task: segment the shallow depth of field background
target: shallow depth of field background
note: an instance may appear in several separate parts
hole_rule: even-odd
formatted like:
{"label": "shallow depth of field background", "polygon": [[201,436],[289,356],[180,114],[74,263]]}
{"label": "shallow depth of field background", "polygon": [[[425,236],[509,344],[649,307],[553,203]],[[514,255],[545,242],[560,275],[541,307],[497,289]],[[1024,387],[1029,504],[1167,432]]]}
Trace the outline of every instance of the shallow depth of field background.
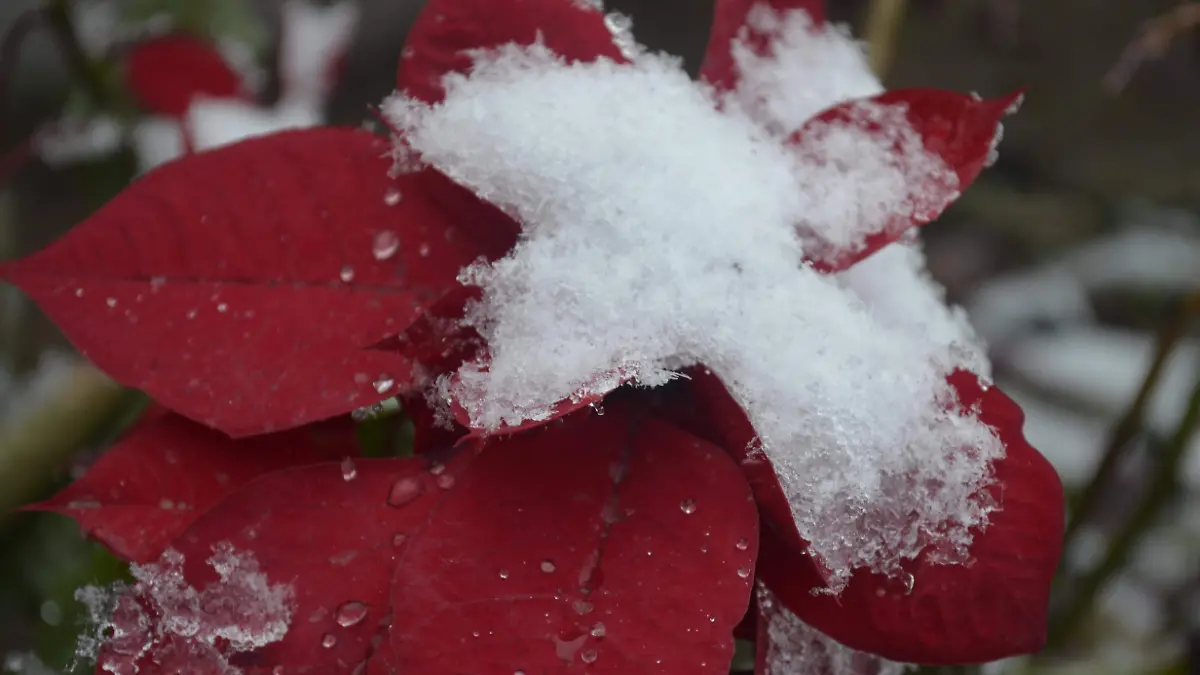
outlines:
{"label": "shallow depth of field background", "polygon": [[[992,350],[999,383],[1026,409],[1028,438],[1057,466],[1072,498],[1080,497],[1147,372],[1157,341],[1174,332],[1182,336],[1173,346],[1130,442],[1123,444],[1111,482],[1095,491],[1093,517],[1073,534],[1056,591],[1052,649],[1040,658],[987,667],[997,672],[1200,673],[1200,440],[1193,434],[1176,466],[1155,482],[1200,381],[1200,57],[1200,39],[1183,26],[1159,55],[1148,55],[1118,93],[1105,81],[1146,22],[1179,6],[1169,0],[913,0],[904,8],[886,78],[889,87],[928,86],[997,95],[1020,86],[1030,88],[1024,108],[1007,122],[999,160],[940,221],[924,229],[931,268],[955,302],[964,305]],[[123,569],[60,516],[13,513],[15,506],[44,497],[84,469],[138,409],[137,397],[120,393],[72,354],[60,335],[15,289],[0,286],[0,663],[19,673],[56,672],[70,657],[79,623],[73,591],[81,585],[118,579]],[[33,160],[0,189],[0,259],[27,254],[55,238],[130,181],[134,164],[128,153],[60,169]],[[364,18],[328,115],[334,123],[359,124],[368,107],[390,92],[404,33],[422,3],[415,0],[363,0]],[[0,118],[0,151],[7,151],[58,114],[72,86],[56,50],[43,33],[35,33],[24,46]],[[712,0],[609,0],[608,7],[633,15],[636,35],[651,47],[681,54],[694,73],[705,43]],[[184,0],[235,6],[270,58],[274,4],[247,0]],[[869,1],[830,0],[831,14],[863,34]],[[1086,580],[1116,540],[1120,569],[1092,592]],[[0,33],[34,1],[2,0]],[[1137,512],[1136,537],[1117,537]],[[136,0],[143,4],[180,5],[179,0]]]}

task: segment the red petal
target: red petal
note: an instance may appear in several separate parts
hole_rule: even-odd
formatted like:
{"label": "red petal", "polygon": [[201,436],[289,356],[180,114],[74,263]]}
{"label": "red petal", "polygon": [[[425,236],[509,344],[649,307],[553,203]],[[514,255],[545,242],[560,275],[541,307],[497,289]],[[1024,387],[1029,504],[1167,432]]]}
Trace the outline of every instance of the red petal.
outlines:
{"label": "red petal", "polygon": [[448,212],[441,198],[427,194],[430,171],[388,179],[387,143],[361,131],[325,128],[283,133],[240,143],[168,165],[144,177],[57,243],[31,257],[0,268],[0,273],[28,292],[84,353],[122,383],[144,389],[170,409],[233,435],[246,435],[304,424],[378,401],[410,384],[412,363],[400,355],[367,348],[409,326],[427,305],[455,286],[458,269],[481,254],[481,242],[458,228],[458,211]]}
{"label": "red petal", "polygon": [[429,102],[438,102],[444,95],[442,80],[448,73],[468,71],[473,63],[467,51],[495,47],[511,43],[531,45],[538,41],[570,62],[589,62],[604,57],[617,61],[624,60],[604,22],[604,14],[581,0],[430,0],[411,28],[399,65],[397,88],[416,98]]}
{"label": "red petal", "polygon": [[126,62],[126,85],[146,111],[182,119],[195,97],[224,98],[247,98],[241,79],[212,45],[189,36],[176,34],[152,39],[138,44],[129,53]]}
{"label": "red petal", "polygon": [[1024,419],[1018,406],[996,388],[982,389],[974,376],[961,371],[949,378],[965,407],[978,407],[980,418],[995,428],[1007,449],[1007,457],[995,464],[996,485],[991,489],[1002,508],[992,514],[989,527],[975,536],[966,565],[937,565],[920,558],[907,568],[912,575],[911,589],[860,569],[840,596],[814,595],[810,591],[820,585],[820,578],[805,571],[786,544],[764,530],[758,570],[760,577],[798,617],[848,646],[900,661],[934,664],[978,663],[1036,651],[1045,643],[1049,587],[1059,559],[1064,521],[1063,490],[1054,468],[1025,441],[1020,430]]}
{"label": "red petal", "polygon": [[[389,589],[397,556],[433,513],[443,494],[426,460],[359,460],[355,479],[346,481],[340,463],[327,463],[272,473],[245,486],[194,523],[171,547],[185,555],[185,580],[196,589],[216,580],[215,572],[204,563],[217,543],[229,542],[237,553],[251,553],[270,583],[291,583],[295,593],[293,615],[284,640],[233,658],[235,665],[264,674],[279,666],[285,672],[349,674],[369,659],[389,625]],[[179,672],[143,665],[143,673],[155,675]],[[147,658],[152,661],[166,645],[158,642]],[[348,602],[357,611],[347,614]],[[450,466],[443,475],[453,475]]]}
{"label": "red petal", "polygon": [[625,406],[613,405],[607,415],[573,416],[567,423],[488,444],[461,475],[419,537],[410,541],[401,558],[392,598],[395,612],[392,645],[397,661],[412,673],[564,673],[581,671],[622,674],[649,669],[656,673],[727,673],[732,653],[731,631],[746,611],[756,540],[756,514],[743,479],[721,451],[662,423],[638,420]]}
{"label": "red petal", "polygon": [[149,562],[157,559],[163,550],[196,519],[227,495],[258,476],[287,467],[358,455],[352,428],[344,424],[312,426],[251,439],[235,440],[177,416],[168,414],[149,419],[102,456],[88,472],[47,501],[26,508],[51,511],[74,518],[84,532],[102,542],[120,558],[135,562]]}
{"label": "red petal", "polygon": [[716,0],[713,21],[704,61],[700,73],[701,78],[712,84],[720,90],[730,90],[737,87],[738,73],[732,54],[732,44],[739,39],[745,39],[751,47],[760,53],[765,53],[769,43],[765,37],[750,30],[746,23],[750,10],[760,4],[764,4],[778,11],[798,9],[806,11],[817,24],[823,23],[825,15],[825,0],[735,0]]}
{"label": "red petal", "polygon": [[[1020,91],[997,99],[980,100],[973,96],[934,89],[903,89],[890,91],[867,100],[885,106],[906,105],[907,120],[921,137],[928,152],[939,157],[957,175],[957,185],[947,185],[931,194],[928,180],[911,186],[910,202],[911,212],[895,212],[879,229],[854,246],[811,261],[818,270],[825,272],[840,272],[899,238],[908,230],[936,219],[950,202],[973,182],[988,161],[1000,132],[999,122],[1022,99]],[[793,144],[800,143],[814,124],[843,123],[871,131],[878,128],[876,123],[865,121],[853,111],[864,102],[857,100],[846,102],[825,111],[808,122],[788,140]],[[837,161],[841,158],[816,158]]]}

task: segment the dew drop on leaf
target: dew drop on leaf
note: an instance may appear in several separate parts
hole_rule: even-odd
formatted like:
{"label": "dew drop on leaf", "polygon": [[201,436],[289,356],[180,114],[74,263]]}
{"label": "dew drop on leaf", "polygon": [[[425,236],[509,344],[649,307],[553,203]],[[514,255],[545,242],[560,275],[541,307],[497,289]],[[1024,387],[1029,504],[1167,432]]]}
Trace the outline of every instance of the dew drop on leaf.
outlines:
{"label": "dew drop on leaf", "polygon": [[363,621],[367,614],[367,607],[364,603],[355,601],[356,602],[348,602],[340,606],[336,613],[336,622],[343,627],[351,627]]}
{"label": "dew drop on leaf", "polygon": [[508,579],[509,577],[509,573],[506,569],[501,569],[499,572],[499,577],[502,579]]}
{"label": "dew drop on leaf", "polygon": [[597,650],[590,648],[580,651],[580,659],[583,663],[588,664],[595,663],[598,658],[598,654]]}
{"label": "dew drop on leaf", "polygon": [[83,288],[76,288],[75,292],[74,293],[76,297],[83,297],[83,296],[85,292]]}
{"label": "dew drop on leaf", "polygon": [[216,307],[217,311],[223,313],[227,311],[229,306],[225,303],[219,303]]}
{"label": "dew drop on leaf", "polygon": [[395,534],[392,539],[392,544],[394,548],[399,548],[403,547],[407,540],[407,535],[401,533],[399,534]]}
{"label": "dew drop on leaf", "polygon": [[680,508],[683,513],[689,515],[695,513],[696,509],[696,501],[693,499],[686,499],[680,503]]}
{"label": "dew drop on leaf", "polygon": [[542,572],[547,573],[552,573],[557,569],[553,561],[548,559],[544,560],[540,563],[540,568]]}
{"label": "dew drop on leaf", "polygon": [[735,545],[737,550],[744,551],[748,550],[749,544],[748,539],[742,538],[737,541]]}
{"label": "dew drop on leaf", "polygon": [[448,474],[437,476],[436,483],[440,489],[450,489],[455,484],[455,480],[453,476]]}
{"label": "dew drop on leaf", "polygon": [[748,579],[751,573],[749,568],[739,568],[737,571],[737,576],[743,579]]}
{"label": "dew drop on leaf", "polygon": [[605,637],[606,633],[606,629],[603,623],[596,622],[598,623],[594,624],[590,632],[591,636],[597,638],[601,638]]}
{"label": "dew drop on leaf", "polygon": [[424,258],[429,256],[431,251],[431,247],[427,244],[422,244],[418,250],[420,257]]}
{"label": "dew drop on leaf", "polygon": [[357,475],[357,468],[352,458],[346,456],[341,463],[341,471],[343,480],[349,482],[355,479]]}
{"label": "dew drop on leaf", "polygon": [[385,393],[394,387],[395,383],[394,379],[387,375],[380,375],[373,383],[373,387],[377,393],[381,394]]}
{"label": "dew drop on leaf", "polygon": [[117,299],[112,297],[106,298],[106,303],[108,307],[112,308],[116,307],[118,303]]}
{"label": "dew drop on leaf", "polygon": [[323,636],[321,644],[323,648],[330,648],[334,647],[337,643],[337,638],[332,634],[327,633]]}
{"label": "dew drop on leaf", "polygon": [[403,506],[411,502],[421,495],[423,491],[423,487],[420,481],[411,477],[405,477],[395,482],[391,488],[388,495],[387,502],[390,506],[397,507]]}
{"label": "dew drop on leaf", "polygon": [[400,245],[400,239],[395,233],[389,230],[385,230],[376,234],[373,243],[372,252],[375,259],[381,261],[389,259],[397,253]]}
{"label": "dew drop on leaf", "polygon": [[578,615],[585,615],[591,612],[594,608],[592,604],[586,601],[578,600],[573,603],[573,608]]}
{"label": "dew drop on leaf", "polygon": [[395,206],[402,200],[402,194],[398,189],[392,188],[385,192],[384,201],[387,206]]}

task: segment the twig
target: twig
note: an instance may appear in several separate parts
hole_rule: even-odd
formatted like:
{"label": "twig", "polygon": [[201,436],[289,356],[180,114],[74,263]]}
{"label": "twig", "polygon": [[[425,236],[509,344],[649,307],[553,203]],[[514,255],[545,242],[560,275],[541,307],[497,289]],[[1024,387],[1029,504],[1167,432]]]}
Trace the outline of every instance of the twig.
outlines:
{"label": "twig", "polygon": [[868,45],[868,55],[870,66],[880,80],[884,79],[892,64],[901,27],[905,14],[906,0],[872,0],[869,7],[866,23],[865,35]]}
{"label": "twig", "polygon": [[73,22],[71,10],[71,0],[48,0],[44,13],[47,22],[66,61],[69,68],[74,71],[78,79],[94,103],[101,107],[115,103],[113,92],[107,83],[107,79],[100,64],[90,59],[83,49]]}
{"label": "twig", "polygon": [[1091,517],[1104,490],[1110,486],[1113,478],[1133,440],[1142,428],[1149,401],[1163,373],[1165,364],[1185,334],[1192,319],[1200,314],[1200,293],[1192,293],[1184,298],[1179,309],[1174,312],[1158,333],[1152,362],[1133,400],[1124,414],[1113,428],[1101,460],[1091,478],[1087,483],[1074,508],[1064,536],[1064,549],[1068,548],[1076,537],[1081,527]]}
{"label": "twig", "polygon": [[1110,95],[1118,95],[1126,87],[1141,64],[1148,60],[1162,58],[1177,35],[1200,26],[1200,2],[1187,2],[1166,13],[1145,22],[1138,36],[1128,44],[1117,61],[1104,78],[1104,86]]}
{"label": "twig", "polygon": [[[30,9],[21,13],[11,25],[0,43],[0,132],[10,129],[9,117],[14,77],[20,60],[21,50],[25,40],[39,22],[44,19],[44,9]],[[0,174],[0,182],[5,177]],[[7,162],[9,153],[4,156]]]}
{"label": "twig", "polygon": [[1061,615],[1052,620],[1048,644],[1051,648],[1061,646],[1076,630],[1091,611],[1099,593],[1110,579],[1122,569],[1131,553],[1178,491],[1177,473],[1200,423],[1200,373],[1197,373],[1196,380],[1187,408],[1176,429],[1161,452],[1157,469],[1146,491],[1146,496],[1110,544],[1103,559],[1081,579],[1076,589],[1073,601]]}

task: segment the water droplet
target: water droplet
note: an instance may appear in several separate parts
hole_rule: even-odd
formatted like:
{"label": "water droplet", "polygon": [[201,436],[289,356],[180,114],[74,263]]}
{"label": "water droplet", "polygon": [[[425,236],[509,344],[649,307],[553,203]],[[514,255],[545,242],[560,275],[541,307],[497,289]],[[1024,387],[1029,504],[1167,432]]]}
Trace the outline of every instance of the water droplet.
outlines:
{"label": "water droplet", "polygon": [[598,658],[598,654],[597,650],[590,648],[580,651],[580,660],[586,664],[591,664],[596,662]]}
{"label": "water droplet", "polygon": [[355,479],[357,475],[357,471],[356,466],[352,458],[346,456],[341,463],[341,472],[344,481],[349,482]]}
{"label": "water droplet", "polygon": [[751,571],[749,568],[739,568],[736,573],[739,578],[746,579],[750,577]]}
{"label": "water droplet", "polygon": [[749,545],[749,541],[744,538],[737,540],[736,545],[737,550],[744,551],[748,550]]}
{"label": "water droplet", "polygon": [[696,501],[693,499],[686,499],[680,503],[680,508],[683,513],[689,515],[695,513],[696,509]]}
{"label": "water droplet", "polygon": [[372,383],[376,393],[383,394],[392,389],[395,385],[394,379],[387,375],[381,375]]}
{"label": "water droplet", "polygon": [[431,247],[427,244],[422,244],[418,250],[419,255],[424,258],[429,256],[431,251]]}
{"label": "water droplet", "polygon": [[552,560],[546,559],[548,560],[543,560],[540,564],[540,568],[542,572],[547,573],[552,573],[556,570],[556,566]]}
{"label": "water droplet", "polygon": [[338,624],[343,627],[350,627],[356,625],[364,620],[367,614],[367,606],[361,602],[347,602],[339,607],[336,614],[336,620]]}
{"label": "water droplet", "polygon": [[339,277],[343,283],[349,283],[353,281],[355,276],[355,271],[352,265],[344,265],[339,272]]}
{"label": "water droplet", "polygon": [[388,206],[395,206],[400,203],[403,194],[397,189],[393,188],[389,188],[385,194],[384,199],[384,203]]}
{"label": "water droplet", "polygon": [[591,612],[594,608],[592,604],[586,601],[578,600],[573,603],[573,607],[576,613],[580,615],[585,615]]}
{"label": "water droplet", "polygon": [[83,288],[77,288],[74,293],[76,297],[83,297],[84,293],[85,292]]}
{"label": "water droplet", "polygon": [[186,314],[186,318],[190,320],[195,319],[197,315],[197,311],[193,309],[194,310],[189,310]]}
{"label": "water droplet", "polygon": [[436,483],[438,487],[444,490],[452,488],[455,483],[455,478],[449,474],[437,476]]}
{"label": "water droplet", "polygon": [[365,373],[359,372],[354,375],[354,382],[361,385],[366,384],[369,380],[369,376]]}
{"label": "water droplet", "polygon": [[116,307],[118,303],[117,299],[113,297],[106,298],[106,303],[108,307],[112,308]]}
{"label": "water droplet", "polygon": [[225,303],[219,303],[216,307],[217,311],[223,313],[227,311],[229,306]]}
{"label": "water droplet", "polygon": [[167,278],[163,276],[155,276],[150,278],[149,283],[152,290],[156,291],[166,285],[167,281]]}
{"label": "water droplet", "polygon": [[327,633],[323,637],[321,642],[321,646],[328,649],[334,647],[337,643],[337,637],[332,634]]}
{"label": "water droplet", "polygon": [[515,671],[514,671],[513,675],[526,675],[525,671],[519,669]]}
{"label": "water droplet", "polygon": [[401,507],[411,502],[421,495],[424,489],[420,481],[411,477],[405,477],[395,482],[389,492],[387,499],[387,503],[394,507]]}
{"label": "water droplet", "polygon": [[606,629],[603,623],[596,622],[598,623],[594,624],[590,632],[591,636],[597,638],[601,638],[605,637],[606,633]]}
{"label": "water droplet", "polygon": [[443,474],[446,468],[444,464],[440,463],[435,463],[430,466],[429,471],[431,475],[437,476]]}
{"label": "water droplet", "polygon": [[509,578],[509,574],[508,570],[502,569],[499,572],[499,577],[502,579],[507,579]]}
{"label": "water droplet", "polygon": [[384,406],[382,402],[378,402],[370,405],[358,408],[351,412],[352,421],[361,422],[371,420],[381,416],[384,412]]}

